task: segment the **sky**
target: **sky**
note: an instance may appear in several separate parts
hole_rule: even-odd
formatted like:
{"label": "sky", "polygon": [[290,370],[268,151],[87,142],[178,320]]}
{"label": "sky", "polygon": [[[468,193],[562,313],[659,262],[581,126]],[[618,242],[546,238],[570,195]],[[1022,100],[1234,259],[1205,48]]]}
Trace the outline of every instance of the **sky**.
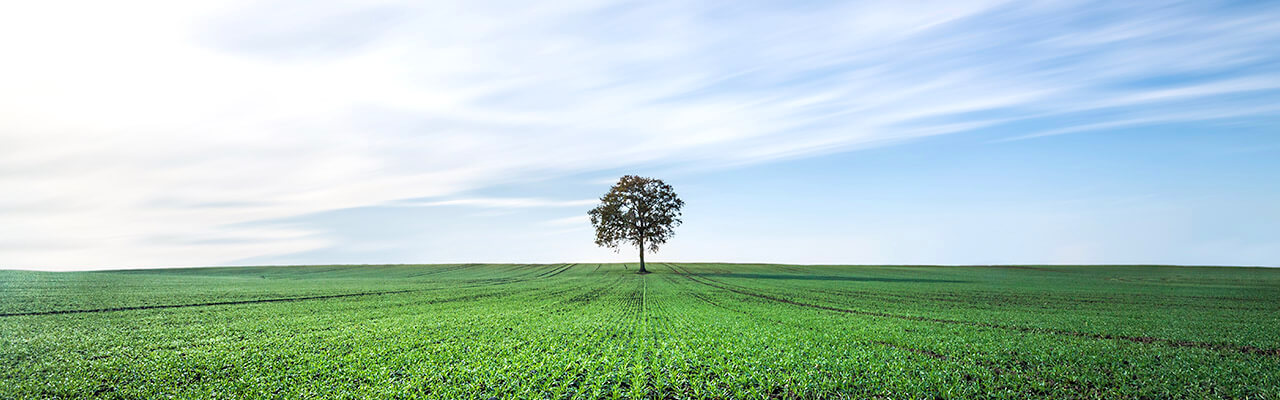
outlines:
{"label": "sky", "polygon": [[663,178],[685,201],[684,224],[650,261],[706,261],[835,264],[1168,264],[1280,266],[1280,23],[1280,2],[1048,1],[951,0],[934,2],[578,1],[71,1],[54,0],[0,4],[0,268],[59,270],[225,265],[632,261],[636,253],[595,247],[586,212],[621,174]]}

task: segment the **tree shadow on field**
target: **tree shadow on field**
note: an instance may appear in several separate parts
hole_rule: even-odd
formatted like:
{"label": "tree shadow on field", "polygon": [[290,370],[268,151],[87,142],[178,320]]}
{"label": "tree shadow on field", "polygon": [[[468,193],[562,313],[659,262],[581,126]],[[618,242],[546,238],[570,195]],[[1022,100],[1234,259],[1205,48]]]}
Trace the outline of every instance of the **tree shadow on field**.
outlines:
{"label": "tree shadow on field", "polygon": [[741,273],[693,273],[694,276],[752,279],[804,280],[844,281],[867,282],[895,282],[918,283],[970,283],[969,281],[915,278],[892,278],[870,277],[843,276],[821,275],[789,274],[763,274]]}

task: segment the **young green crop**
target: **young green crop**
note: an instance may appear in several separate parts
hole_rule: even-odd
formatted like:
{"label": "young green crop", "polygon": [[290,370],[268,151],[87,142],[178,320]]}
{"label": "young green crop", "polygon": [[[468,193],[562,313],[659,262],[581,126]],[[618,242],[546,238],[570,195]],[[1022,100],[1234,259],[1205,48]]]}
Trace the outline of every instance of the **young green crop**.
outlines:
{"label": "young green crop", "polygon": [[551,399],[878,398],[1279,398],[1280,387],[1280,269],[1101,266],[940,267],[653,264],[649,276],[619,264],[467,265],[320,266],[184,269],[62,273],[0,271],[0,398],[546,398]]}

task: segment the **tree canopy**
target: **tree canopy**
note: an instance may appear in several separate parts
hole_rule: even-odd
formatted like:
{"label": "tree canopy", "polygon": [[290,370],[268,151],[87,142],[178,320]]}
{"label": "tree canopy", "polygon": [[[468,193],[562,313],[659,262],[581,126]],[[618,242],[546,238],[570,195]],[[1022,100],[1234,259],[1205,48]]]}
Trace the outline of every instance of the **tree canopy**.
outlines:
{"label": "tree canopy", "polygon": [[644,261],[645,251],[655,252],[674,235],[674,228],[682,223],[681,212],[684,202],[678,198],[672,187],[661,180],[633,175],[627,175],[622,177],[607,193],[600,198],[601,203],[587,213],[596,231],[595,243],[599,246],[609,247],[618,250],[623,245],[637,246],[640,253],[640,273],[648,273]]}

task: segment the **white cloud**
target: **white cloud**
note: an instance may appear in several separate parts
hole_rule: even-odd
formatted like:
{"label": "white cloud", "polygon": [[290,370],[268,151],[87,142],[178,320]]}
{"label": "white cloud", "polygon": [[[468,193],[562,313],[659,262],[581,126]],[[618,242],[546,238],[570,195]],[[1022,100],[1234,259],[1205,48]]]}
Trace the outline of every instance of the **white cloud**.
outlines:
{"label": "white cloud", "polygon": [[1264,105],[1262,106],[1233,109],[1210,109],[1188,110],[1174,115],[1140,116],[1126,119],[1110,120],[1103,122],[1082,124],[996,140],[995,142],[1003,142],[1029,139],[1073,133],[1095,131],[1112,128],[1126,127],[1194,121],[1208,121],[1280,113],[1280,106],[1274,105]]}
{"label": "white cloud", "polygon": [[554,200],[535,198],[455,198],[457,199],[438,200],[403,202],[403,204],[428,207],[445,206],[469,206],[491,208],[522,208],[545,207],[583,207],[595,204],[598,200],[592,199],[570,200]]}
{"label": "white cloud", "polygon": [[590,226],[590,221],[587,215],[583,214],[583,215],[559,218],[545,221],[544,224],[554,226],[572,226],[585,227]]}
{"label": "white cloud", "polygon": [[[724,6],[684,2],[351,2],[347,1],[203,2],[130,1],[109,3],[56,1],[5,3],[0,14],[0,189],[0,266],[36,267],[202,265],[332,245],[306,230],[248,227],[242,223],[417,198],[445,196],[523,179],[639,165],[724,166],[847,150],[988,127],[1013,120],[1076,111],[1184,101],[1275,89],[1275,74],[1248,70],[1249,64],[1275,60],[1269,50],[1280,37],[1270,11],[1234,14],[1200,9],[1196,4],[1125,6],[1102,3],[1007,3],[998,1],[874,2],[804,6],[740,3]],[[1217,70],[1242,67],[1234,80],[1209,79],[1196,89],[1125,86],[1127,80]],[[570,204],[548,200],[473,198],[420,203],[490,207],[553,207]],[[1021,109],[1015,116],[951,120],[960,113]],[[1152,110],[1142,121],[1186,121],[1188,117]],[[1116,127],[1134,115],[1081,123]],[[1220,115],[1235,102],[1200,111]]]}

